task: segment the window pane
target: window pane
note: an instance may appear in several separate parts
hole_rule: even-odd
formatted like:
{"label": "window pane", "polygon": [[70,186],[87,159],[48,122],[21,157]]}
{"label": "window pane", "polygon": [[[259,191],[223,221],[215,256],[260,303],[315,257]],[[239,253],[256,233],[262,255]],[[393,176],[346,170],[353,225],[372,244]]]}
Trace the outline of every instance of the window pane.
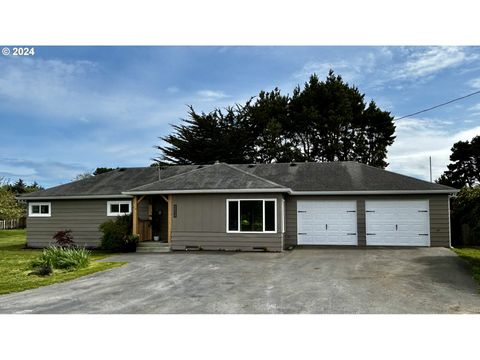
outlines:
{"label": "window pane", "polygon": [[265,231],[275,231],[275,202],[273,201],[265,201]]}
{"label": "window pane", "polygon": [[40,212],[40,206],[38,205],[32,205],[32,213],[35,214],[39,214]]}
{"label": "window pane", "polygon": [[128,213],[129,211],[129,204],[120,204],[120,212],[123,213]]}
{"label": "window pane", "polygon": [[228,204],[228,214],[229,212],[228,227],[229,231],[238,231],[238,202],[236,201],[229,201]]}
{"label": "window pane", "polygon": [[242,231],[263,231],[263,201],[241,201],[240,204],[241,230]]}
{"label": "window pane", "polygon": [[40,210],[41,214],[48,214],[49,212],[49,206],[47,205],[41,205]]}
{"label": "window pane", "polygon": [[119,211],[119,204],[111,204],[110,207],[110,211],[113,213],[118,213]]}

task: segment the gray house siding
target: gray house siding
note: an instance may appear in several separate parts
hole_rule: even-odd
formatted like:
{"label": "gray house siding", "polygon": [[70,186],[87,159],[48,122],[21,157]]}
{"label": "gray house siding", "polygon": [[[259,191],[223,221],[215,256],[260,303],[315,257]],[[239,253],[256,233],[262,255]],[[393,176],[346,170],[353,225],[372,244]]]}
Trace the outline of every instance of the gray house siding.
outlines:
{"label": "gray house siding", "polygon": [[444,194],[442,195],[401,195],[377,196],[373,195],[369,196],[286,196],[286,224],[285,247],[293,246],[297,245],[297,200],[301,199],[322,200],[357,200],[357,216],[358,246],[366,246],[365,208],[365,200],[391,200],[422,199],[429,200],[430,226],[430,246],[435,247],[446,247],[450,246],[449,231],[448,195]]}
{"label": "gray house siding", "polygon": [[[279,194],[207,194],[173,195],[173,203],[177,208],[177,217],[172,217],[172,231],[171,246],[173,250],[184,250],[189,247],[198,247],[205,250],[255,250],[262,247],[270,251],[283,251],[283,240],[281,210],[283,197]],[[277,233],[226,233],[226,199],[249,199],[277,199]]]}
{"label": "gray house siding", "polygon": [[[27,217],[27,246],[37,248],[45,247],[54,242],[52,237],[58,230],[71,229],[76,243],[81,246],[92,247],[98,247],[101,243],[100,239],[101,235],[97,227],[106,220],[114,219],[116,217],[107,216],[107,199],[93,200],[50,200],[51,206],[51,217]],[[109,200],[126,200],[124,199],[108,199]]]}

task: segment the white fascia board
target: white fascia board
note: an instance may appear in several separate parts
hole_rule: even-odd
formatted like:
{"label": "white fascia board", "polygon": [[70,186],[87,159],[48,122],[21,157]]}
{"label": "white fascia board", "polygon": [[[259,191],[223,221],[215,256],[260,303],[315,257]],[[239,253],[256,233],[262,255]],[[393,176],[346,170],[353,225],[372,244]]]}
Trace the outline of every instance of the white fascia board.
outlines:
{"label": "white fascia board", "polygon": [[121,194],[117,194],[119,195],[92,195],[70,196],[51,196],[37,197],[33,197],[17,196],[16,199],[19,200],[35,201],[37,200],[41,201],[42,200],[66,200],[70,199],[74,200],[85,199],[113,199],[122,198],[129,199],[132,197],[127,195]]}
{"label": "white fascia board", "polygon": [[291,190],[287,188],[269,188],[267,189],[214,189],[192,190],[171,190],[149,191],[130,191],[122,192],[122,194],[131,195],[144,195],[167,194],[197,194],[220,193],[274,193],[289,193]]}
{"label": "white fascia board", "polygon": [[404,195],[423,194],[450,194],[459,192],[459,190],[453,189],[451,190],[388,190],[366,191],[290,191],[289,194],[292,195],[399,195],[406,194]]}

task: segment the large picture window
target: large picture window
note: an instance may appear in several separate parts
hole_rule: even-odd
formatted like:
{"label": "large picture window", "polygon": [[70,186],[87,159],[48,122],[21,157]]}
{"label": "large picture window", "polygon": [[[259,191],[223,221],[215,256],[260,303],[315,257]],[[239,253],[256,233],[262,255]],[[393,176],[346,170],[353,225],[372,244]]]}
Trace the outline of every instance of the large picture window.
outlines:
{"label": "large picture window", "polygon": [[244,199],[227,199],[227,232],[252,232],[256,233],[261,232],[276,232],[276,199]]}

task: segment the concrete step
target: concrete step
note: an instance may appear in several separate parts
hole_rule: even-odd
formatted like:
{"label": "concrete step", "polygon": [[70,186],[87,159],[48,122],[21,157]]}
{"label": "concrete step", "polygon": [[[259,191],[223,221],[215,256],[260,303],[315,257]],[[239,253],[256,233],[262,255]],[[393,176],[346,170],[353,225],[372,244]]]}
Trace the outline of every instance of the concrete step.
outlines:
{"label": "concrete step", "polygon": [[150,242],[140,242],[137,246],[137,252],[147,253],[150,252],[170,252],[170,245],[167,243],[148,241]]}
{"label": "concrete step", "polygon": [[137,247],[136,252],[139,253],[167,253],[171,251],[170,248],[164,248],[146,247]]}
{"label": "concrete step", "polygon": [[139,242],[137,246],[142,247],[169,247],[169,243],[159,242],[147,241],[149,242],[144,241],[143,242]]}

